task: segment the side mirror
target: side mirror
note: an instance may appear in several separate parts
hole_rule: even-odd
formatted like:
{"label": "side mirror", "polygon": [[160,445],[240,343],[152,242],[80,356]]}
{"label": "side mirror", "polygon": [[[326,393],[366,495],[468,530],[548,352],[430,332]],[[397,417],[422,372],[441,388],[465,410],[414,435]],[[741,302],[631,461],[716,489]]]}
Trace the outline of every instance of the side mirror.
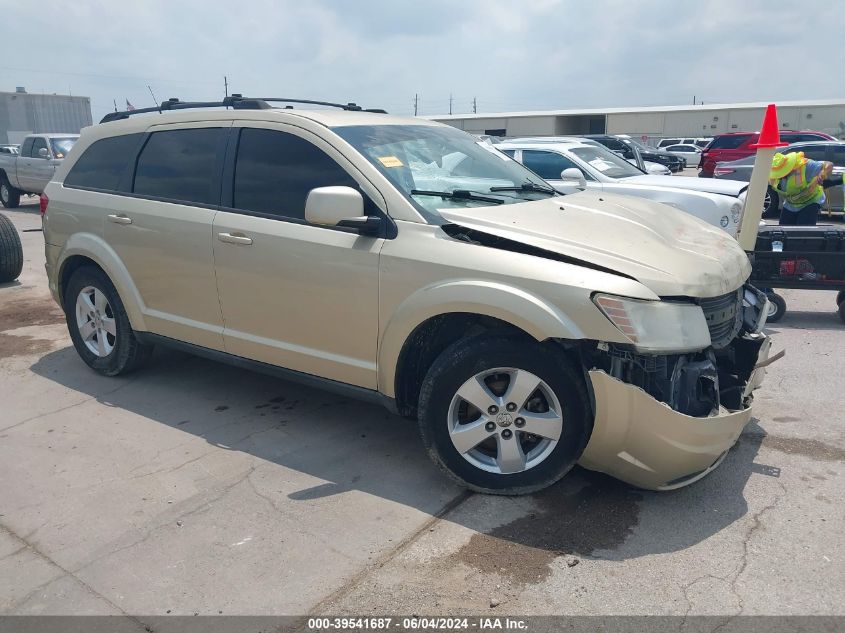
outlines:
{"label": "side mirror", "polygon": [[561,172],[561,180],[568,181],[572,184],[576,184],[578,189],[582,190],[586,189],[586,179],[583,173],[580,169],[573,167],[565,169]]}
{"label": "side mirror", "polygon": [[41,147],[38,151],[38,156],[41,158],[49,158],[49,152],[47,148],[46,148]]}
{"label": "side mirror", "polygon": [[308,194],[305,207],[305,218],[309,223],[322,226],[337,226],[357,229],[361,234],[374,235],[379,233],[382,225],[382,219],[377,216],[364,216],[364,201],[360,192],[350,187],[344,186],[328,186],[312,189]]}

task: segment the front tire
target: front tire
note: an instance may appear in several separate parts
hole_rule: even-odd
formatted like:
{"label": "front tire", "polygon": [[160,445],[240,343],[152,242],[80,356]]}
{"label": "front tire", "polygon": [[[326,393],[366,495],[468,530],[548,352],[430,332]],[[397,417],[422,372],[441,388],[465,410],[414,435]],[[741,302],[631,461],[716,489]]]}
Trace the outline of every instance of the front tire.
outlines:
{"label": "front tire", "polygon": [[0,176],[0,203],[6,208],[18,208],[20,201],[21,191],[20,191],[12,186],[5,175]]}
{"label": "front tire", "polygon": [[762,217],[767,218],[779,217],[780,211],[780,200],[778,194],[770,187],[768,187],[764,199],[764,208]]}
{"label": "front tire", "polygon": [[4,215],[0,215],[0,283],[5,283],[13,281],[18,278],[22,270],[23,264],[23,252],[20,238],[16,230],[11,221]]}
{"label": "front tire", "polygon": [[769,308],[769,312],[767,318],[767,323],[775,323],[781,320],[787,311],[786,302],[783,297],[773,292],[768,292],[767,296],[770,303]]}
{"label": "front tire", "polygon": [[483,335],[458,341],[443,352],[432,365],[423,381],[419,402],[419,426],[423,443],[432,460],[458,483],[478,492],[511,495],[530,493],[554,484],[573,467],[583,451],[592,430],[592,424],[584,378],[564,356],[563,350],[541,345],[527,336]]}
{"label": "front tire", "polygon": [[152,346],[142,344],[136,337],[121,300],[114,286],[104,272],[97,268],[83,267],[73,273],[64,292],[64,309],[69,332],[75,348],[84,362],[97,372],[107,376],[115,376],[129,372],[141,366],[149,357],[152,351]]}

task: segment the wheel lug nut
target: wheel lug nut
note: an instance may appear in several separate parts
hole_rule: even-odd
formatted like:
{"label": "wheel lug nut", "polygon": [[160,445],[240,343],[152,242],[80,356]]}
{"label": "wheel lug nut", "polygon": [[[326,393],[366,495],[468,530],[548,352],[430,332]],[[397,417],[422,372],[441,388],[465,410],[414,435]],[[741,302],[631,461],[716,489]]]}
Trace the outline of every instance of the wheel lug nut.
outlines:
{"label": "wheel lug nut", "polygon": [[504,439],[509,439],[511,438],[513,434],[511,430],[507,429],[504,429],[501,434]]}
{"label": "wheel lug nut", "polygon": [[495,405],[491,405],[488,409],[488,413],[492,415],[496,415],[499,411],[499,408]]}
{"label": "wheel lug nut", "polygon": [[515,403],[511,402],[512,403],[508,403],[506,406],[507,411],[512,412],[516,410],[517,409],[517,405]]}
{"label": "wheel lug nut", "polygon": [[522,427],[526,424],[524,418],[519,417],[514,420],[514,425],[517,427]]}
{"label": "wheel lug nut", "polygon": [[490,421],[485,424],[485,429],[489,432],[491,432],[495,430],[496,426],[494,422]]}

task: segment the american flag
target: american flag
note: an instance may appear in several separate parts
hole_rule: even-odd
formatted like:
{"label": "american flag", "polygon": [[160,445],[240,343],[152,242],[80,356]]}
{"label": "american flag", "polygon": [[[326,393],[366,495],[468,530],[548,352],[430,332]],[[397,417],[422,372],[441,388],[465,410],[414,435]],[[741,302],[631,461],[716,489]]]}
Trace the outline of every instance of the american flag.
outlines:
{"label": "american flag", "polygon": [[136,109],[126,98],[126,110],[129,111],[133,111]]}

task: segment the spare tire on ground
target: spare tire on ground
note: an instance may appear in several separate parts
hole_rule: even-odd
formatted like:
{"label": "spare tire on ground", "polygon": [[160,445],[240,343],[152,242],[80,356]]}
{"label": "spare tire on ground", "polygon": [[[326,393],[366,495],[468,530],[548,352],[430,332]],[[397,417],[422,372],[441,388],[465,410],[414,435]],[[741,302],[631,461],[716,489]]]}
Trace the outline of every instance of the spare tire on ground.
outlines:
{"label": "spare tire on ground", "polygon": [[4,283],[12,281],[18,278],[22,270],[23,264],[23,251],[21,242],[17,231],[9,218],[4,215],[0,214],[0,283]]}

